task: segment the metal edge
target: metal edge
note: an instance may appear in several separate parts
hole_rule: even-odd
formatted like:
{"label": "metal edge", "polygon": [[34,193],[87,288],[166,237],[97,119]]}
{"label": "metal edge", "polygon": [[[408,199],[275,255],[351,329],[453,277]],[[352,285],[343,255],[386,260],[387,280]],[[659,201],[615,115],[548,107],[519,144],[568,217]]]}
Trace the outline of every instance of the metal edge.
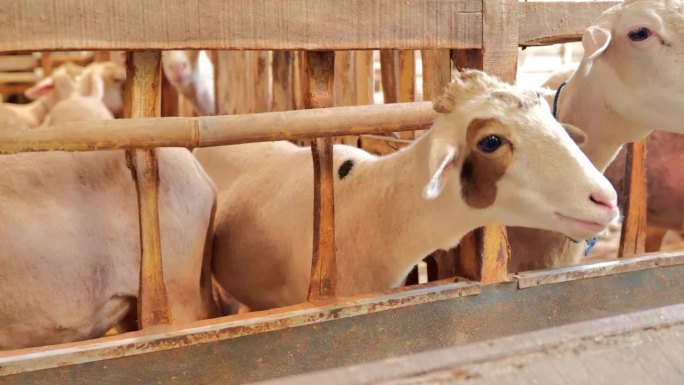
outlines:
{"label": "metal edge", "polygon": [[302,304],[271,310],[218,318],[171,326],[154,328],[150,330],[127,333],[121,335],[65,344],[0,352],[0,376],[53,368],[60,366],[135,355],[239,337],[260,333],[323,322],[420,304],[480,294],[481,290],[480,284],[475,282],[454,282],[454,278],[421,285],[400,288],[385,292]]}
{"label": "metal edge", "polygon": [[550,270],[543,270],[524,272],[512,276],[517,280],[519,289],[523,289],[537,286],[603,276],[611,275],[633,271],[684,264],[684,251],[676,251],[678,252],[655,253],[647,254],[627,259],[623,259],[600,262],[589,264],[571,266]]}

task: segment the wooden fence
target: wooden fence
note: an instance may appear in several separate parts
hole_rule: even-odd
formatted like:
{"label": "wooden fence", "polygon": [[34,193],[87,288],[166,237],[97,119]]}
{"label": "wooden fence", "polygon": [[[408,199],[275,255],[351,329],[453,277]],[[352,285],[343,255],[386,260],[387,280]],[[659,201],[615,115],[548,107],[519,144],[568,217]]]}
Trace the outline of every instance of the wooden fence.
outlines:
{"label": "wooden fence", "polygon": [[[334,107],[335,51],[380,49],[385,93],[388,102],[412,101],[405,72],[412,71],[407,58],[412,50],[422,50],[425,101],[432,99],[450,82],[451,66],[479,68],[510,82],[515,82],[518,47],[576,41],[599,13],[618,2],[558,2],[536,3],[513,0],[434,0],[416,1],[394,0],[208,0],[203,2],[160,0],[85,2],[78,0],[42,0],[7,4],[0,15],[0,51],[128,50],[125,116],[129,119],[71,124],[23,132],[0,131],[0,153],[59,150],[74,151],[126,149],[132,159],[138,195],[142,252],[138,317],[142,328],[171,322],[161,266],[158,202],[158,171],[154,148],[172,146],[193,148],[262,141],[311,139],[314,168],[314,251],[309,299],[320,305],[330,304],[335,295],[334,206],[332,158],[332,137],[428,129],[435,115],[427,101],[363,106]],[[303,103],[307,110],[189,118],[161,117],[160,49],[256,50],[274,50],[274,63],[283,52],[301,50]],[[509,255],[505,227],[492,224],[465,237],[461,249],[467,276],[484,284],[510,280],[506,265]],[[645,190],[643,186],[643,143],[630,146],[629,184],[631,193],[623,231],[621,256],[642,252],[645,217]],[[78,354],[49,363],[10,358],[8,362],[23,362],[1,374],[57,367],[66,362],[85,362],[85,356]],[[451,283],[447,295],[465,295],[463,285]],[[241,315],[234,319],[258,321],[269,314]],[[407,303],[421,303],[425,292],[416,292]],[[400,288],[391,295],[404,295]],[[433,283],[415,290],[435,287]]]}

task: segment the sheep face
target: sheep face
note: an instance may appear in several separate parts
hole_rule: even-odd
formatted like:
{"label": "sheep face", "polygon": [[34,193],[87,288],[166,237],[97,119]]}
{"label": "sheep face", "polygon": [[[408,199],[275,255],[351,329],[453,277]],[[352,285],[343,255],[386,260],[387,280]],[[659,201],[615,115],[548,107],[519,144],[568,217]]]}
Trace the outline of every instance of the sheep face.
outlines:
{"label": "sheep face", "polygon": [[684,91],[684,7],[682,0],[637,0],[625,2],[608,10],[598,19],[597,23],[586,31],[582,38],[585,54],[576,76],[590,76],[603,84],[600,88],[604,94],[607,109],[625,118],[624,130],[634,130],[637,135],[643,136],[644,132],[656,129],[684,133],[684,127],[681,123],[684,119]]}
{"label": "sheep face", "polygon": [[172,84],[177,87],[188,87],[193,80],[193,71],[200,51],[188,51],[174,50],[172,51],[166,51],[162,52],[162,67],[165,75]]}
{"label": "sheep face", "polygon": [[457,79],[445,96],[435,101],[435,109],[443,114],[437,118],[432,131],[429,164],[431,179],[424,191],[424,196],[429,199],[459,199],[488,220],[511,226],[535,227],[562,232],[576,240],[595,235],[617,218],[616,192],[607,180],[591,163],[575,143],[582,143],[587,138],[578,128],[558,123],[550,114],[548,104],[537,91],[514,88],[478,72],[468,71]]}

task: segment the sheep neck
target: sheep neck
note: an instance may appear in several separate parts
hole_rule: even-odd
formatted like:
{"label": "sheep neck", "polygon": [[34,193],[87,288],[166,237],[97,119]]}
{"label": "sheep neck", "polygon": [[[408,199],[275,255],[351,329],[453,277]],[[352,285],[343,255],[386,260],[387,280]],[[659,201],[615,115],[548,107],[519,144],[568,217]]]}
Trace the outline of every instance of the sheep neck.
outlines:
{"label": "sheep neck", "polygon": [[377,212],[383,215],[365,215],[364,226],[372,235],[367,257],[374,260],[373,278],[374,282],[392,286],[400,285],[411,268],[427,255],[437,249],[445,249],[455,246],[466,233],[488,222],[485,218],[477,214],[478,210],[471,209],[460,199],[457,169],[451,170],[452,175],[449,182],[440,196],[433,200],[427,200],[422,196],[423,189],[430,179],[428,162],[431,143],[429,132],[406,149],[374,161],[364,171],[366,175],[365,179],[375,185],[375,191],[371,199],[367,200],[361,209],[366,212]]}
{"label": "sheep neck", "polygon": [[[583,130],[588,135],[589,141],[582,149],[594,165],[603,173],[620,150],[623,144],[639,139],[644,135],[639,135],[640,129],[631,127],[630,123],[613,111],[609,106],[606,98],[611,96],[605,94],[597,87],[591,87],[601,82],[595,78],[597,72],[590,72],[587,76],[575,75],[569,79],[560,96],[558,104],[558,118],[560,122],[572,124]],[[576,72],[581,73],[582,67]]]}
{"label": "sheep neck", "polygon": [[191,104],[195,110],[201,115],[214,115],[214,101],[213,88],[206,84],[199,69],[200,63],[195,62],[192,74],[192,79],[187,85],[183,85],[179,87],[181,93]]}

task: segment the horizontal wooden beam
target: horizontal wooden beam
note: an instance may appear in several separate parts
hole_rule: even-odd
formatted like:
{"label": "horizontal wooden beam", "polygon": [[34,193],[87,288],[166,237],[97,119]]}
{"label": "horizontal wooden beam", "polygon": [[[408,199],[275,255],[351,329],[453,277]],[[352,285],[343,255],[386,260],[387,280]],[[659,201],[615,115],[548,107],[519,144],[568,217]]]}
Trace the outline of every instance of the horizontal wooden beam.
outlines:
{"label": "horizontal wooden beam", "polygon": [[520,2],[520,9],[519,46],[548,45],[580,40],[585,29],[589,26],[607,9],[623,2],[619,1],[595,1],[573,2],[555,1],[557,2]]}
{"label": "horizontal wooden beam", "polygon": [[216,0],[197,1],[191,0],[88,1],[78,0],[31,0],[5,3],[0,14],[0,51],[164,49],[288,49],[327,50],[397,48],[409,49],[430,48],[477,48],[481,47],[482,2],[478,0],[426,0],[416,1],[394,0]]}
{"label": "horizontal wooden beam", "polygon": [[341,107],[294,111],[187,118],[176,117],[129,119],[67,123],[44,128],[20,131],[9,128],[0,128],[0,153],[5,154],[23,152],[56,150],[63,151],[85,151],[115,149],[149,149],[159,147],[180,147],[195,148],[264,141],[310,139],[315,137],[385,133],[389,132],[428,129],[437,115],[430,102]]}

